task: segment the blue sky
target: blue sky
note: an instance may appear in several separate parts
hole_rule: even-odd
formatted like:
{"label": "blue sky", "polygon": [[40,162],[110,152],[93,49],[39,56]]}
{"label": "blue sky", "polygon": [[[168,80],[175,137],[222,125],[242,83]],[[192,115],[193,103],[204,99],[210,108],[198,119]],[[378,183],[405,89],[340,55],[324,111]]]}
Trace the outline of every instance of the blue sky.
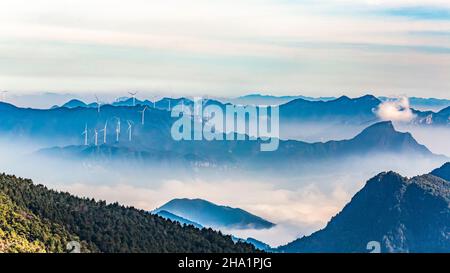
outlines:
{"label": "blue sky", "polygon": [[278,0],[199,0],[193,1],[177,0],[81,1],[61,0],[3,0],[0,4],[0,89],[17,94],[45,91],[84,94],[94,92],[125,92],[131,89],[150,94],[161,93],[186,95],[205,94],[231,96],[259,92],[278,95],[301,94],[314,96],[341,95],[359,96],[369,91],[378,95],[401,95],[449,98],[450,80],[450,2],[446,0],[419,1],[415,0],[379,1],[347,0]]}
{"label": "blue sky", "polygon": [[446,8],[423,6],[411,6],[407,7],[390,8],[385,10],[384,15],[388,16],[392,16],[405,17],[418,20],[450,20],[450,10]]}

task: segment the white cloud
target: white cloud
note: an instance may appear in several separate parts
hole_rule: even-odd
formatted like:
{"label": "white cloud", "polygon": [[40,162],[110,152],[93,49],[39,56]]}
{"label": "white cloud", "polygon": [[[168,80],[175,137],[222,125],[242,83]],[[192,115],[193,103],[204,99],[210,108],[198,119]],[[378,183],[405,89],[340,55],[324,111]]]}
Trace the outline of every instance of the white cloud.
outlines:
{"label": "white cloud", "polygon": [[415,116],[410,107],[409,100],[407,97],[400,97],[400,98],[393,100],[386,101],[380,104],[376,112],[379,118],[383,120],[406,122],[411,121]]}
{"label": "white cloud", "polygon": [[272,245],[280,245],[296,239],[300,235],[308,234],[324,226],[327,221],[340,210],[351,196],[338,185],[328,194],[322,191],[319,186],[313,185],[300,186],[296,189],[291,190],[278,188],[270,184],[242,180],[236,181],[225,180],[212,183],[197,179],[195,180],[175,180],[165,181],[159,187],[145,186],[135,186],[127,184],[99,185],[79,184],[60,185],[56,187],[81,196],[86,196],[129,205],[148,210],[152,210],[175,198],[201,198],[219,204],[242,208],[277,224],[276,229],[262,230],[224,230],[238,236],[256,238]]}

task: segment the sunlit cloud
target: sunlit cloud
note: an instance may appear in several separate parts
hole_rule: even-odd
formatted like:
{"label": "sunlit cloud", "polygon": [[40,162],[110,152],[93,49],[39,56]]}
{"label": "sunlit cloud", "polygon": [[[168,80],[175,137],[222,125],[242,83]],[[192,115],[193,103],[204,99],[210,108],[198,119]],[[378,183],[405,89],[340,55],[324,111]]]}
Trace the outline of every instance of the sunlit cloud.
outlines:
{"label": "sunlit cloud", "polygon": [[139,0],[125,1],[62,1],[39,0],[30,2],[5,0],[0,9],[0,78],[1,88],[18,92],[51,91],[61,92],[124,91],[131,88],[149,92],[162,91],[180,93],[210,93],[234,95],[260,90],[275,93],[300,93],[315,95],[329,95],[339,89],[350,95],[357,95],[369,89],[380,94],[405,93],[418,96],[425,90],[432,90],[434,96],[446,97],[449,86],[446,75],[450,69],[450,49],[444,46],[450,42],[449,35],[426,35],[433,33],[449,33],[450,23],[446,18],[450,5],[447,1],[361,1],[351,0],[287,1],[257,0],[235,1],[202,0],[198,1],[147,1]]}
{"label": "sunlit cloud", "polygon": [[407,97],[401,97],[394,100],[387,101],[380,104],[376,112],[379,118],[383,120],[406,122],[411,121],[415,116],[410,107],[409,100]]}

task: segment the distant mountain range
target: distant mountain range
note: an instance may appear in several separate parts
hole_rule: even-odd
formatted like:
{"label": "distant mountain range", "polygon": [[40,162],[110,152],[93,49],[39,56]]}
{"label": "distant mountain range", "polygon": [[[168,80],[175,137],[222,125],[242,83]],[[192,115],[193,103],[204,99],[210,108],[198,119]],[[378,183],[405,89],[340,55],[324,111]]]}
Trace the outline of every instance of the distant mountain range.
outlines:
{"label": "distant mountain range", "polygon": [[[344,96],[338,98],[334,100],[324,101],[311,101],[303,99],[296,99],[280,106],[280,112],[281,126],[292,125],[291,122],[319,122],[333,124],[347,125],[351,124],[356,125],[369,125],[380,120],[376,113],[379,106],[383,101],[371,95],[366,95],[358,98],[351,98]],[[432,125],[441,126],[450,126],[450,106],[437,112],[429,111],[423,111],[412,109],[414,116],[409,123],[417,125],[421,125],[428,126]],[[287,122],[290,124],[283,124]]]}
{"label": "distant mountain range", "polygon": [[[295,120],[305,122],[316,121],[325,121],[333,123],[350,124],[369,124],[380,120],[376,114],[377,107],[383,102],[394,99],[386,97],[376,97],[371,95],[367,95],[356,98],[350,98],[346,96],[342,96],[338,98],[332,97],[320,97],[316,98],[303,96],[276,96],[253,94],[232,99],[212,100],[208,100],[224,108],[225,103],[230,103],[238,105],[280,105],[280,113],[283,121],[291,121]],[[410,100],[410,104],[416,117],[411,122],[412,124],[435,125],[450,125],[450,100],[429,98],[429,99],[413,97]],[[109,104],[115,106],[146,106],[167,111],[169,108],[182,103],[188,106],[192,106],[194,102],[187,98],[164,98],[155,102],[130,98],[123,99]],[[87,104],[79,100],[73,99],[61,106],[66,108],[87,107],[96,108],[98,103]]]}
{"label": "distant mountain range", "polygon": [[[88,143],[93,143],[95,129],[102,130],[107,122],[107,144],[115,144],[115,132],[119,118],[122,126],[120,141],[124,146],[127,138],[127,121],[132,123],[133,136],[138,136],[133,142],[140,141],[139,145],[158,146],[161,140],[170,138],[170,128],[174,121],[167,109],[183,102],[187,107],[192,107],[193,101],[183,98],[175,99],[165,98],[156,103],[156,109],[152,102],[135,100],[136,106],[131,106],[134,99],[128,99],[112,103],[116,105],[102,105],[99,112],[96,103],[88,105],[79,100],[70,100],[65,107],[43,110],[16,107],[6,103],[0,103],[0,114],[2,118],[0,125],[0,132],[4,135],[15,138],[31,138],[37,141],[50,139],[56,145],[74,145],[84,143],[81,135],[86,125],[88,130]],[[381,101],[375,97],[369,95],[352,99],[344,96],[334,100],[324,101],[310,101],[303,99],[296,99],[280,106],[280,132],[307,123],[334,125],[356,125],[363,128],[380,121],[375,112]],[[415,117],[410,123],[422,126],[450,126],[450,106],[438,112],[425,111],[425,112],[414,110]],[[208,100],[205,105],[215,104],[223,109],[226,105],[214,100]],[[146,105],[145,125],[141,124],[141,112]]]}
{"label": "distant mountain range", "polygon": [[254,150],[236,149],[232,154],[238,154],[243,158],[255,164],[257,163],[268,168],[292,167],[312,164],[326,160],[337,161],[350,156],[366,156],[380,154],[406,154],[418,156],[437,157],[430,152],[425,146],[421,145],[408,133],[402,133],[395,130],[391,122],[380,122],[366,128],[356,136],[348,140],[309,143],[291,140],[287,141],[280,141],[278,150],[270,153],[259,153]]}
{"label": "distant mountain range", "polygon": [[[437,158],[425,147],[417,143],[410,134],[397,132],[391,122],[379,122],[373,119],[372,109],[377,105],[378,99],[370,95],[361,98],[353,99],[342,97],[336,100],[327,102],[319,101],[315,102],[296,100],[281,106],[282,121],[299,117],[312,120],[322,119],[327,121],[366,122],[365,129],[353,138],[345,140],[311,143],[292,140],[280,140],[278,150],[271,152],[260,152],[262,140],[250,141],[173,141],[170,130],[174,120],[167,110],[148,107],[145,113],[145,125],[141,122],[143,106],[121,106],[103,105],[100,109],[94,108],[78,107],[69,109],[64,107],[48,110],[20,108],[4,103],[0,103],[0,114],[2,118],[0,130],[3,136],[15,139],[23,138],[27,140],[42,141],[52,148],[40,150],[40,154],[53,155],[59,158],[80,158],[105,161],[114,160],[138,161],[145,163],[158,161],[163,162],[180,162],[188,167],[197,166],[201,167],[254,169],[254,168],[298,170],[298,167],[304,167],[319,161],[328,160],[336,161],[348,156],[365,156],[375,153],[387,153],[394,154],[404,153]],[[437,122],[445,122],[450,112],[450,108],[442,110],[432,118]],[[85,127],[87,127],[88,145],[83,145]],[[121,121],[121,131],[118,136],[115,131]],[[98,146],[94,146],[95,131],[97,131]],[[106,127],[106,143],[104,143],[105,134],[102,130]],[[133,139],[129,141],[129,128]],[[208,103],[218,103],[216,100]]]}
{"label": "distant mountain range", "polygon": [[[336,99],[337,97],[332,96],[326,97],[315,97],[298,95],[280,96],[269,95],[258,93],[252,93],[254,94],[245,95],[233,98],[223,98],[217,97],[216,100],[226,103],[249,105],[279,105],[284,104],[295,99],[303,99],[313,101],[327,101]],[[75,94],[65,94],[45,92],[45,93],[26,95],[16,95],[10,98],[11,102],[15,104],[27,107],[36,107],[42,109],[51,107],[56,108],[64,105],[64,101],[68,102],[73,98],[77,98],[77,100],[82,101],[86,99],[86,96],[82,99]],[[450,106],[450,99],[409,97],[410,104],[412,108],[423,111],[429,111],[429,110],[437,112],[442,109]],[[133,105],[131,97],[121,97],[108,104],[127,106],[131,106]],[[384,96],[381,96],[377,98],[383,101],[392,99],[392,98]],[[96,107],[96,103],[87,103],[85,100],[84,104]],[[141,102],[138,98],[136,104],[142,103],[144,101],[150,102],[144,99]],[[65,106],[71,107],[69,104]]]}
{"label": "distant mountain range", "polygon": [[278,150],[271,152],[260,152],[260,141],[174,141],[170,138],[161,138],[154,148],[148,148],[144,146],[128,146],[114,145],[86,146],[80,145],[76,146],[56,147],[40,150],[38,154],[68,159],[87,159],[106,162],[120,160],[130,163],[135,162],[158,164],[170,163],[184,165],[188,167],[211,168],[220,169],[227,168],[253,170],[278,171],[283,170],[291,172],[313,165],[335,162],[339,162],[346,158],[353,156],[371,156],[382,154],[397,156],[406,156],[410,158],[425,157],[443,162],[446,157],[433,154],[424,146],[420,144],[408,133],[403,133],[396,131],[391,122],[381,122],[370,126],[353,138],[348,140],[309,143],[298,141],[280,141]]}
{"label": "distant mountain range", "polygon": [[272,228],[275,224],[241,209],[218,205],[208,201],[200,199],[174,199],[156,209],[153,213],[159,214],[163,211],[169,212],[180,217],[207,227],[234,229],[265,229]]}
{"label": "distant mountain range", "polygon": [[[141,112],[144,106],[135,106],[135,107],[103,105],[99,111],[94,107],[88,107],[66,108],[62,107],[48,110],[44,110],[25,108],[19,108],[10,104],[0,103],[0,114],[2,118],[0,125],[0,131],[3,136],[9,136],[14,139],[18,139],[22,138],[50,142],[60,145],[80,144],[84,141],[83,131],[87,126],[88,134],[88,143],[94,144],[94,130],[98,132],[103,129],[106,123],[107,127],[108,143],[116,143],[116,135],[115,131],[120,119],[121,125],[121,131],[119,140],[123,145],[127,145],[128,139],[127,131],[128,121],[132,124],[133,135],[140,135],[144,138],[151,135],[145,143],[147,143],[170,137],[170,128],[174,120],[167,111],[158,109],[150,108],[146,110],[146,125],[141,125]],[[103,133],[99,133],[99,143],[103,142]],[[132,143],[136,146],[136,140]]]}
{"label": "distant mountain range", "polygon": [[345,96],[340,97],[334,100],[324,101],[311,101],[303,99],[296,99],[280,106],[280,120],[301,121],[326,121],[330,122],[362,124],[377,121],[375,110],[381,102],[376,97],[369,95],[353,99]]}
{"label": "distant mountain range", "polygon": [[228,102],[233,104],[250,105],[279,105],[284,104],[296,99],[302,99],[310,101],[327,101],[336,99],[336,97],[312,97],[297,95],[299,96],[276,96],[270,95],[252,94],[247,95],[229,99],[223,98],[218,100],[225,102]]}
{"label": "distant mountain range", "polygon": [[[338,214],[332,218],[325,228],[310,235],[278,248],[280,252],[303,252],[307,253],[314,252],[370,252],[367,248],[369,242],[374,241],[379,243],[382,252],[450,252],[450,182],[431,174],[414,177],[410,179],[401,176],[393,172],[384,172],[369,180],[366,184]],[[438,171],[431,172],[445,177],[449,176],[448,163]]]}
{"label": "distant mountain range", "polygon": [[[438,112],[439,111],[450,106],[450,100],[446,99],[429,98],[409,97],[409,102],[411,107],[418,110],[425,111],[434,111]],[[379,97],[380,100],[384,101],[392,99],[393,98],[383,97]]]}
{"label": "distant mountain range", "polygon": [[[193,101],[190,99],[182,97],[180,98],[163,98],[157,101],[144,100],[140,100],[136,98],[129,98],[125,97],[125,98],[120,99],[110,103],[105,103],[99,102],[101,106],[111,105],[112,106],[132,107],[139,106],[146,106],[152,108],[163,110],[168,110],[181,103],[185,104],[186,106],[193,105]],[[61,106],[61,107],[70,109],[79,107],[94,108],[98,108],[98,102],[93,102],[88,104],[80,100],[76,99],[72,99]],[[52,108],[57,108],[56,106]]]}
{"label": "distant mountain range", "polygon": [[[229,102],[234,104],[253,105],[280,105],[288,103],[294,100],[300,99],[310,101],[329,101],[336,100],[338,97],[312,97],[299,95],[293,96],[278,96],[259,94],[256,93],[242,96],[230,99],[218,99],[225,102]],[[413,97],[409,97],[409,101],[412,108],[423,111],[439,111],[450,106],[450,100],[446,99],[428,98]],[[380,100],[381,102],[394,99],[389,97],[381,96],[376,98]]]}

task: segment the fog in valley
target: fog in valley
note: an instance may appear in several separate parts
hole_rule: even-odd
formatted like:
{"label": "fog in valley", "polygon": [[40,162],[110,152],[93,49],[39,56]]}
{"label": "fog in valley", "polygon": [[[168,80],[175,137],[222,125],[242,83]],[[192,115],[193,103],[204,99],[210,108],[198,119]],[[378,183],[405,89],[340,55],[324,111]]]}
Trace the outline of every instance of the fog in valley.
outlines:
{"label": "fog in valley", "polygon": [[[392,170],[409,177],[429,172],[443,163],[446,159],[411,158],[407,155],[381,154],[373,154],[362,157],[351,157],[344,160],[319,162],[315,166],[284,173],[279,173],[261,170],[236,171],[193,169],[175,165],[165,167],[149,164],[144,166],[130,162],[97,162],[89,160],[53,158],[36,154],[41,148],[50,147],[50,143],[35,143],[31,140],[21,140],[1,139],[0,144],[0,164],[4,172],[31,179],[36,183],[43,184],[53,189],[62,190],[83,197],[90,197],[131,206],[150,211],[175,198],[201,198],[217,204],[240,208],[278,224],[274,228],[263,230],[221,230],[242,238],[252,237],[274,246],[285,244],[301,236],[309,234],[325,226],[328,220],[342,209],[355,193],[362,188],[367,180],[380,172]],[[448,153],[448,145],[445,141],[449,130],[423,129],[412,132],[422,144],[426,144],[435,153]],[[353,137],[347,130],[343,130],[348,136],[332,134],[333,138],[344,138]]]}

